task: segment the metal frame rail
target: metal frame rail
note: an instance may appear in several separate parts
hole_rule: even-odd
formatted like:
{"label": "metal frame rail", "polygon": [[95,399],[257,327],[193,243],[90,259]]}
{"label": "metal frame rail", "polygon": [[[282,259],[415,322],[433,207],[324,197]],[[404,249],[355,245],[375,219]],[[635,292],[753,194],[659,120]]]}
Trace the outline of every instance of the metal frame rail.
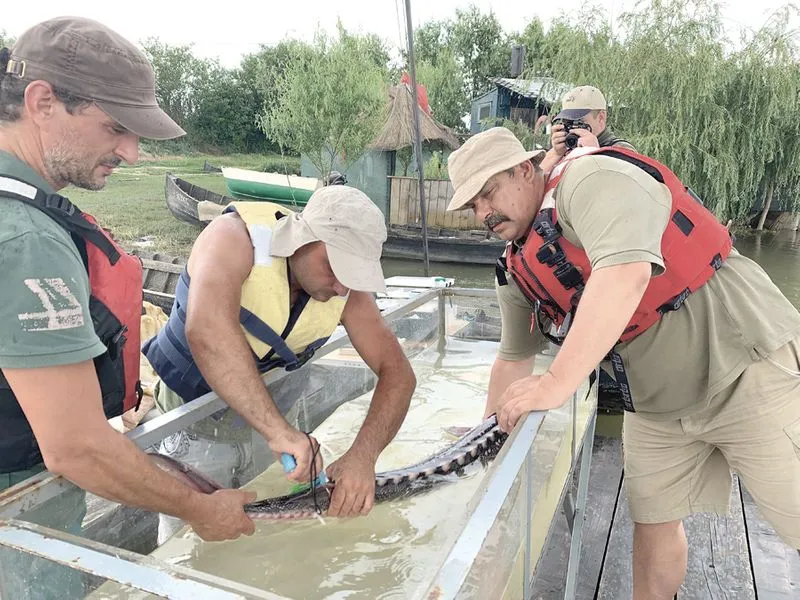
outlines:
{"label": "metal frame rail", "polygon": [[[72,484],[45,471],[0,494],[0,547],[10,548],[166,598],[201,598],[281,600],[280,596],[187,568],[168,564],[159,560],[15,519],[22,513],[54,497]],[[442,565],[430,589],[437,590],[439,599],[456,598],[518,475],[528,460],[528,478],[525,548],[524,599],[531,598],[531,536],[533,493],[530,484],[534,441],[547,412],[533,412],[518,423],[501,452],[503,460],[492,473],[483,495]],[[581,544],[582,525],[587,493],[596,415],[596,407],[588,417],[586,430],[578,445],[573,435],[572,460],[566,487],[571,486],[576,456],[582,447],[577,495],[574,502],[570,491],[562,499],[572,535],[565,598],[574,598]],[[220,398],[212,392],[141,425],[127,434],[139,447],[148,448],[165,437],[227,407]],[[437,298],[439,309],[444,308],[445,297],[494,298],[494,290],[451,288],[430,289],[383,315],[388,323]],[[345,334],[324,345],[311,360],[316,360],[347,344],[349,340]],[[574,435],[578,405],[577,393],[572,400],[572,426]],[[283,371],[265,376],[265,382],[277,381],[288,374]],[[445,310],[439,310],[439,333],[445,332]]]}

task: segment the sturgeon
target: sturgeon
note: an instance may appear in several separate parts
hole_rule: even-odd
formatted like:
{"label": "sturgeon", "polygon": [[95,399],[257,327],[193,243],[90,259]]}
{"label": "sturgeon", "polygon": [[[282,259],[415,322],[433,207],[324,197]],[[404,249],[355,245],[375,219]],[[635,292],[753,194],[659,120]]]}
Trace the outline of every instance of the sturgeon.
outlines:
{"label": "sturgeon", "polygon": [[[501,431],[497,423],[496,416],[492,415],[467,432],[451,445],[417,463],[398,469],[375,473],[375,502],[379,503],[410,496],[427,490],[443,480],[439,475],[462,471],[464,467],[478,460],[485,464],[494,458],[507,438],[507,434]],[[323,485],[282,496],[263,499],[244,506],[245,513],[254,519],[275,520],[315,518],[328,510],[335,482],[330,482]],[[152,452],[148,454],[156,465],[188,486],[202,493],[209,494],[223,488],[219,484],[189,465],[165,455]]]}

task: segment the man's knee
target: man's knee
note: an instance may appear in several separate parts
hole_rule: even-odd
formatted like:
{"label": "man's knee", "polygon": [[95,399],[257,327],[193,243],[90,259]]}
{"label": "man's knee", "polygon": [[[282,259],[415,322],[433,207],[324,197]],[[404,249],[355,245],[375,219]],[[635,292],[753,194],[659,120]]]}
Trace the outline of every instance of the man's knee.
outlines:
{"label": "man's knee", "polygon": [[683,521],[679,519],[661,523],[646,523],[634,522],[634,530],[636,534],[647,537],[658,537],[679,534],[683,529]]}
{"label": "man's knee", "polygon": [[648,554],[672,555],[685,552],[687,548],[687,543],[682,521],[676,520],[663,523],[634,523],[634,543],[637,550]]}

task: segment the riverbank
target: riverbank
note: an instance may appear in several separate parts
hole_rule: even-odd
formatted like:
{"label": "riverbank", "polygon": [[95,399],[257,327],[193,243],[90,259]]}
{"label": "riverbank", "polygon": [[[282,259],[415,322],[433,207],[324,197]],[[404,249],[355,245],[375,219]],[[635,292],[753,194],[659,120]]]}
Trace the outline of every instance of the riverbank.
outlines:
{"label": "riverbank", "polygon": [[[104,227],[111,231],[117,241],[128,250],[139,248],[148,252],[158,252],[175,256],[188,256],[199,230],[195,227],[177,220],[168,210],[165,201],[165,175],[169,172],[198,185],[219,193],[226,193],[225,181],[220,172],[209,173],[202,170],[206,161],[215,165],[230,166],[262,171],[266,168],[277,169],[279,163],[283,164],[284,158],[279,155],[248,154],[244,155],[173,157],[144,158],[134,166],[121,166],[108,180],[106,187],[99,191],[92,191],[70,188],[62,192],[81,209],[95,216]],[[285,157],[286,168],[292,171],[299,169],[299,157]]]}

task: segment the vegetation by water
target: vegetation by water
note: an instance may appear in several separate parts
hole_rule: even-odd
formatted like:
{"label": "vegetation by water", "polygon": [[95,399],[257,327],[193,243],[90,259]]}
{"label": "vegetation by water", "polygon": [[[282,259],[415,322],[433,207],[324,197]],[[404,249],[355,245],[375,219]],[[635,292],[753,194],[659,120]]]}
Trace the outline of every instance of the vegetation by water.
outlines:
{"label": "vegetation by water", "polygon": [[[207,173],[202,170],[206,160],[217,166],[232,166],[258,170],[271,170],[283,173],[283,156],[249,154],[245,155],[217,156],[197,155],[186,157],[167,156],[158,158],[145,158],[133,166],[122,166],[109,178],[105,188],[97,192],[71,188],[62,192],[83,210],[95,216],[104,227],[111,231],[117,241],[129,250],[138,246],[150,252],[159,252],[175,256],[187,256],[199,231],[197,227],[178,221],[168,210],[165,200],[165,175],[169,172],[218,193],[227,193],[222,173]],[[299,172],[299,159],[287,156],[286,162],[289,172]]]}
{"label": "vegetation by water", "polygon": [[[495,87],[490,78],[508,75],[511,45],[520,43],[526,50],[526,76],[569,85],[594,84],[607,93],[613,128],[642,150],[672,167],[706,202],[724,223],[729,219],[745,222],[753,209],[771,201],[794,210],[800,197],[800,118],[800,70],[796,9],[789,4],[772,14],[765,24],[751,23],[737,31],[725,17],[719,0],[645,0],[613,22],[601,7],[560,16],[547,26],[522,8],[519,23],[529,23],[520,31],[504,31],[495,15],[472,6],[418,26],[415,32],[418,80],[425,85],[434,118],[461,133],[467,130],[462,119],[474,98]],[[288,154],[321,153],[322,141],[345,162],[355,159],[370,135],[386,85],[397,83],[405,66],[404,35],[388,41],[370,33],[352,33],[341,23],[335,36],[307,42],[290,38],[245,56],[236,68],[223,68],[217,60],[196,58],[191,45],[172,46],[150,37],[141,44],[157,69],[158,101],[190,134],[183,140],[155,145],[176,154],[198,149],[223,152],[284,151]],[[22,32],[0,30],[0,46]],[[561,91],[544,89],[542,96],[556,99]],[[519,135],[529,142],[534,138],[520,128]]]}

